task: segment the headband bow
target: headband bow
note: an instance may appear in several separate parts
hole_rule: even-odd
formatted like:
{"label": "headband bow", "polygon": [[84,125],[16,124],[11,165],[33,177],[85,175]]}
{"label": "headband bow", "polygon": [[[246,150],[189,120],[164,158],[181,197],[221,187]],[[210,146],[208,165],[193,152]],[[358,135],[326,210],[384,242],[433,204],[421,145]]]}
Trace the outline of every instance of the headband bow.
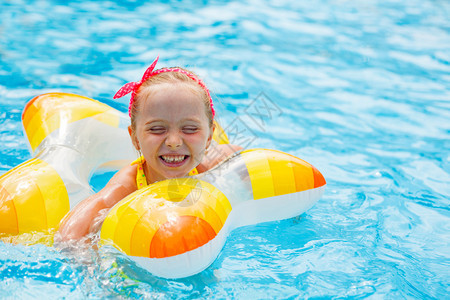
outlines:
{"label": "headband bow", "polygon": [[212,113],[213,119],[215,115],[215,111],[213,107],[213,103],[209,91],[204,83],[198,78],[193,74],[185,70],[178,68],[164,68],[154,71],[153,71],[158,61],[159,57],[158,55],[157,57],[146,71],[145,71],[141,80],[137,82],[130,82],[121,87],[116,93],[113,98],[114,99],[120,98],[126,95],[131,92],[131,95],[129,109],[129,114],[131,117],[131,108],[135,100],[136,93],[139,88],[145,81],[151,77],[162,73],[169,72],[178,72],[183,74],[187,76],[199,84],[204,90],[208,96]]}

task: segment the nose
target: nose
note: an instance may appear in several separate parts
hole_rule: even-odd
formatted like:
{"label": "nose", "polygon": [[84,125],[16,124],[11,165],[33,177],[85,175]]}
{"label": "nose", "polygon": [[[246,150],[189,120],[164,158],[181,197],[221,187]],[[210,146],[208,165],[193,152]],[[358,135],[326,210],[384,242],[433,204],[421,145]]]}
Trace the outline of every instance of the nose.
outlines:
{"label": "nose", "polygon": [[165,141],[166,146],[173,149],[180,147],[182,145],[183,141],[180,135],[175,131],[169,131]]}

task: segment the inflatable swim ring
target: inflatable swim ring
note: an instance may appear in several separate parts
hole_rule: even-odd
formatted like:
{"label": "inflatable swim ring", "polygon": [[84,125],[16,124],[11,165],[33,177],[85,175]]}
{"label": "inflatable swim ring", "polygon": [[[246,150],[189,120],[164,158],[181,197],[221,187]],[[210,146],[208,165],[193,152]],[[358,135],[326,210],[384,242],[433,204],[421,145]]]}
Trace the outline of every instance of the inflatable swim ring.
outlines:
{"label": "inflatable swim ring", "polygon": [[[128,255],[141,266],[157,276],[172,278],[184,277],[198,273],[210,265],[220,252],[230,231],[237,227],[298,216],[311,207],[322,196],[326,183],[321,173],[310,164],[294,156],[276,150],[254,149],[242,151],[208,172],[187,178],[171,179],[155,183],[128,196],[112,208],[105,220],[101,230],[100,246],[111,245]],[[16,234],[54,229],[69,210],[92,193],[89,183],[90,176],[97,170],[103,168],[117,169],[137,158],[128,135],[129,117],[105,104],[92,99],[72,94],[51,93],[37,96],[27,104],[22,116],[24,129],[30,143],[31,152],[34,157],[0,176],[0,234]],[[228,143],[227,136],[217,123],[213,139],[220,144]]]}
{"label": "inflatable swim ring", "polygon": [[[58,93],[48,93],[33,98],[25,107],[22,117],[24,131],[29,141],[32,158],[0,176],[0,234],[15,235],[28,232],[49,230],[57,228],[61,220],[75,205],[93,193],[88,180],[97,170],[104,168],[114,170],[131,163],[137,155],[131,143],[127,128],[131,124],[128,116],[107,105],[95,100],[74,94]],[[219,144],[227,143],[228,141],[221,127],[216,123],[218,129],[213,138]]]}
{"label": "inflatable swim ring", "polygon": [[323,193],[326,183],[321,173],[310,164],[294,156],[276,150],[253,149],[241,152],[215,168],[202,174],[187,178],[170,179],[153,184],[130,195],[117,204],[106,217],[101,230],[101,245],[112,245],[127,255],[139,265],[157,276],[168,278],[178,278],[193,275],[203,270],[213,262],[220,252],[230,231],[237,227],[298,216],[316,203]]}
{"label": "inflatable swim ring", "polygon": [[34,157],[9,171],[0,177],[0,233],[17,234],[35,231],[42,231],[57,227],[60,221],[72,207],[91,194],[88,179],[92,172],[104,164],[134,159],[133,150],[129,143],[122,143],[127,137],[127,120],[125,115],[110,107],[97,101],[77,95],[58,93],[51,93],[38,96],[32,99],[26,106],[22,115],[22,121],[25,133],[29,141],[31,153]]}

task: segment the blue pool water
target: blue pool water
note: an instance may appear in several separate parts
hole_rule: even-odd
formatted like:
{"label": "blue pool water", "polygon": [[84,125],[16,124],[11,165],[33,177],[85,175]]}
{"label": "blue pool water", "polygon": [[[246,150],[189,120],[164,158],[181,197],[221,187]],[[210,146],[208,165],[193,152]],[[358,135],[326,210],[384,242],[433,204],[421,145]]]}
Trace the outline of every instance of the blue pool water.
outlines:
{"label": "blue pool water", "polygon": [[[260,147],[279,149],[305,159],[322,171],[328,183],[325,195],[314,207],[298,218],[240,228],[232,232],[217,260],[205,271],[195,276],[178,280],[164,280],[142,271],[121,255],[79,248],[56,249],[42,245],[24,246],[0,242],[0,298],[75,299],[158,298],[264,299],[305,298],[443,299],[450,296],[450,3],[443,0],[378,0],[356,1],[333,0],[293,1],[178,1],[143,3],[139,1],[15,1],[0,1],[0,174],[30,158],[27,141],[22,132],[21,112],[28,100],[39,94],[51,91],[72,92],[97,99],[125,112],[127,99],[112,101],[112,95],[125,82],[138,79],[147,65],[159,54],[161,67],[179,65],[193,69],[202,76],[213,92],[220,119],[225,128],[240,128],[242,133],[231,138],[249,148]],[[262,102],[271,107],[255,115]],[[96,184],[105,179],[97,175]]]}

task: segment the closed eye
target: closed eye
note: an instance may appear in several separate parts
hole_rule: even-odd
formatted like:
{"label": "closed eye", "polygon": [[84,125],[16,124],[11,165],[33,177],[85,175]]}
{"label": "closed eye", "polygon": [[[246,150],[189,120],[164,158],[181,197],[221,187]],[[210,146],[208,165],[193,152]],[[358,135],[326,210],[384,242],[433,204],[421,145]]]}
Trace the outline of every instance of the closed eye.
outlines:
{"label": "closed eye", "polygon": [[199,129],[198,127],[194,126],[186,126],[182,128],[183,133],[189,134],[196,133]]}
{"label": "closed eye", "polygon": [[166,128],[161,126],[153,126],[148,129],[151,133],[156,134],[162,134],[166,132]]}

